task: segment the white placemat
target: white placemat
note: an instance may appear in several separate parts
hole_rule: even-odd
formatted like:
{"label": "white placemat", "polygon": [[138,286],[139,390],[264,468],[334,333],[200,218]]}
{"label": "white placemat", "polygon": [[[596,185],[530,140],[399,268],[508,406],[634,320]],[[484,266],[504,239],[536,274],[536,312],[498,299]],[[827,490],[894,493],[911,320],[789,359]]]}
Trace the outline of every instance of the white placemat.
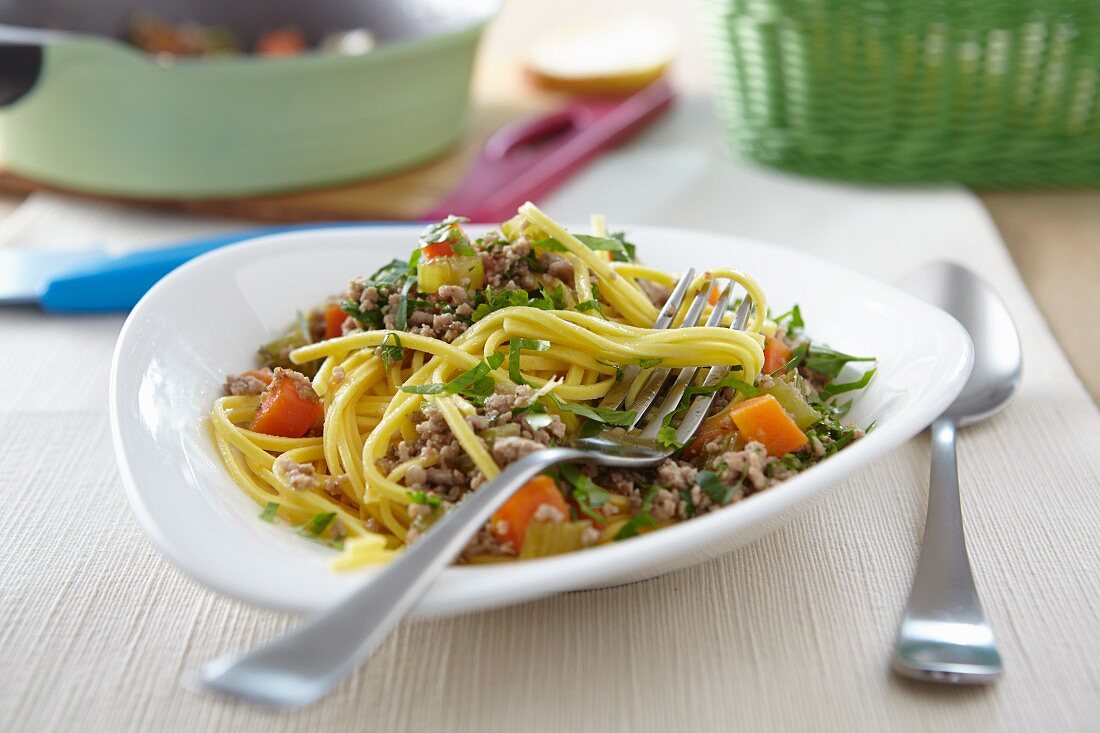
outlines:
{"label": "white placemat", "polygon": [[[124,501],[106,426],[108,363],[121,316],[50,318],[30,308],[0,311],[0,499],[0,727],[12,730],[411,730],[545,731],[578,730],[1095,730],[1100,716],[1100,633],[1097,573],[1100,568],[1100,418],[1043,322],[981,206],[964,191],[887,192],[811,182],[734,165],[723,159],[703,101],[690,97],[640,145],[611,155],[544,205],[558,218],[583,220],[595,206],[616,221],[691,226],[758,237],[812,252],[888,280],[931,258],[955,258],[984,274],[1008,301],[1022,334],[1027,368],[1020,394],[1004,414],[962,434],[963,501],[978,584],[1005,654],[1008,674],[995,688],[948,689],[901,682],[887,671],[888,654],[915,561],[925,499],[928,448],[919,438],[850,480],[788,527],[719,561],[636,585],[567,595],[496,612],[403,626],[337,695],[295,714],[262,712],[187,691],[181,684],[201,662],[289,629],[294,619],[221,599],[175,571],[140,533]],[[37,195],[0,225],[0,246],[84,246],[101,241],[118,250],[223,230],[229,225]]]}

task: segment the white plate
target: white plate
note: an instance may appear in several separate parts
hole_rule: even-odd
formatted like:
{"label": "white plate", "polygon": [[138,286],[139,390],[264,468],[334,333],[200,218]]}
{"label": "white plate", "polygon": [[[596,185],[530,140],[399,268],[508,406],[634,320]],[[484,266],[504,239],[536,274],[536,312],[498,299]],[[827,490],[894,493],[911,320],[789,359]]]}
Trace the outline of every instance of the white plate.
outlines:
{"label": "white plate", "polygon": [[[327,568],[330,551],[258,519],[258,507],[232,482],[217,455],[206,419],[226,374],[251,367],[257,346],[281,334],[298,310],[341,290],[351,276],[369,273],[394,257],[407,258],[420,228],[400,226],[303,231],[281,234],[214,251],[181,267],[159,282],[134,309],[121,332],[114,357],[110,395],[113,438],[125,487],[140,524],[165,555],[191,576],[221,593],[268,608],[305,612],[328,606],[364,581],[374,570],[337,574]],[[563,591],[641,580],[719,556],[778,528],[828,487],[917,434],[952,401],[962,387],[972,365],[972,346],[963,328],[948,315],[896,289],[816,258],[761,243],[693,231],[637,227],[628,229],[646,262],[674,271],[722,265],[746,270],[760,280],[775,311],[800,303],[812,336],[848,353],[877,355],[880,367],[871,387],[859,397],[847,421],[877,426],[865,439],[787,482],[717,512],[628,541],[537,561],[448,569],[417,606],[415,616],[442,615],[506,605]]]}

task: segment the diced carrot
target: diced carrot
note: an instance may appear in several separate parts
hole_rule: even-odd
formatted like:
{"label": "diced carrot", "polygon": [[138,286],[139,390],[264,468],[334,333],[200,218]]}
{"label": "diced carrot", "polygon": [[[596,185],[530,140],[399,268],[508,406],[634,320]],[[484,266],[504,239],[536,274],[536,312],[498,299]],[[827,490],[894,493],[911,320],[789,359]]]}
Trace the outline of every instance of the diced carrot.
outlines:
{"label": "diced carrot", "polygon": [[348,315],[343,311],[338,303],[330,303],[325,310],[325,339],[330,339],[338,337],[342,335],[342,326]]}
{"label": "diced carrot", "polygon": [[702,453],[706,445],[713,442],[720,442],[736,431],[736,430],[727,408],[709,417],[700,425],[693,438],[684,449],[681,457],[686,460],[690,460]]}
{"label": "diced carrot", "polygon": [[770,374],[782,370],[792,357],[792,350],[780,340],[770,336],[766,336],[765,339],[763,373]]}
{"label": "diced carrot", "polygon": [[711,306],[714,306],[717,302],[721,292],[717,284],[712,282],[710,292],[708,297],[708,301]]}
{"label": "diced carrot", "polygon": [[729,409],[730,418],[742,437],[747,441],[757,441],[764,445],[769,455],[778,457],[802,448],[808,443],[808,439],[792,418],[772,395],[763,395],[732,405]]}
{"label": "diced carrot", "polygon": [[492,517],[491,526],[495,535],[503,541],[510,541],[517,552],[521,549],[526,530],[541,505],[549,505],[560,511],[565,518],[569,516],[568,508],[561,492],[554,480],[548,476],[540,475],[531,480],[512,496]]}
{"label": "diced carrot", "polygon": [[455,253],[449,241],[442,242],[437,242],[425,245],[422,249],[422,256],[427,259],[432,259],[451,256]]}
{"label": "diced carrot", "polygon": [[283,29],[269,30],[262,33],[256,41],[255,53],[262,56],[277,57],[295,56],[307,51],[308,45],[301,32],[294,28],[290,27]]}
{"label": "diced carrot", "polygon": [[289,370],[277,369],[270,383],[261,395],[261,402],[250,428],[253,431],[270,435],[289,438],[300,438],[323,423],[324,411],[322,403],[304,376]]}

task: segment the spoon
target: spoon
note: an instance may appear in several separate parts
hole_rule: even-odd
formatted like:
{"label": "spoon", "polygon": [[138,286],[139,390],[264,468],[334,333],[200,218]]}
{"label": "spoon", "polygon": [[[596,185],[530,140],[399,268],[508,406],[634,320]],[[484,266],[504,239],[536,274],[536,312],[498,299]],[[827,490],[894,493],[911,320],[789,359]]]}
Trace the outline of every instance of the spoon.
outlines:
{"label": "spoon", "polygon": [[944,261],[922,267],[902,280],[903,288],[951,313],[968,331],[975,349],[975,366],[960,396],[931,426],[932,449],[927,518],[917,569],[894,649],[893,669],[908,678],[952,684],[988,684],[996,681],[1003,671],[1002,659],[975,587],[966,548],[961,512],[956,457],[956,429],[984,420],[1004,408],[1020,380],[1021,350],[1018,334],[1004,303],[987,283],[962,266]]}

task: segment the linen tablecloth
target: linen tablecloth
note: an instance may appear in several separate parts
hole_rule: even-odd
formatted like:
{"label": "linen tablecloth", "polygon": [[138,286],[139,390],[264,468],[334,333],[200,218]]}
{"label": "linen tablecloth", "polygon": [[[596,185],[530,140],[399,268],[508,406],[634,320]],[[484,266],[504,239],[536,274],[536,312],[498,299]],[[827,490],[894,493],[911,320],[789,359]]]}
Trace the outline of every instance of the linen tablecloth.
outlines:
{"label": "linen tablecloth", "polygon": [[[964,509],[976,579],[1005,655],[1004,681],[992,688],[949,688],[906,682],[888,672],[889,652],[915,563],[925,503],[929,453],[926,438],[918,438],[853,477],[782,530],[727,557],[643,583],[565,595],[497,611],[402,625],[368,664],[327,700],[293,714],[261,711],[190,691],[186,683],[201,662],[285,632],[296,620],[218,597],[175,570],[140,532],[125,502],[109,437],[106,404],[109,361],[122,316],[49,317],[31,308],[0,310],[0,728],[10,730],[197,731],[375,730],[379,731],[742,730],[886,731],[1100,729],[1100,528],[1100,417],[1041,319],[981,205],[963,191],[888,192],[812,182],[741,167],[721,158],[718,136],[701,98],[690,96],[641,145],[613,154],[544,205],[560,220],[583,220],[596,207],[611,221],[688,226],[758,237],[823,256],[889,281],[928,259],[955,258],[986,276],[1006,298],[1021,332],[1026,364],[1021,390],[1004,414],[962,433],[960,451]],[[202,222],[38,195],[0,224],[0,246],[85,246],[99,241],[119,250],[227,228],[231,222]]]}

